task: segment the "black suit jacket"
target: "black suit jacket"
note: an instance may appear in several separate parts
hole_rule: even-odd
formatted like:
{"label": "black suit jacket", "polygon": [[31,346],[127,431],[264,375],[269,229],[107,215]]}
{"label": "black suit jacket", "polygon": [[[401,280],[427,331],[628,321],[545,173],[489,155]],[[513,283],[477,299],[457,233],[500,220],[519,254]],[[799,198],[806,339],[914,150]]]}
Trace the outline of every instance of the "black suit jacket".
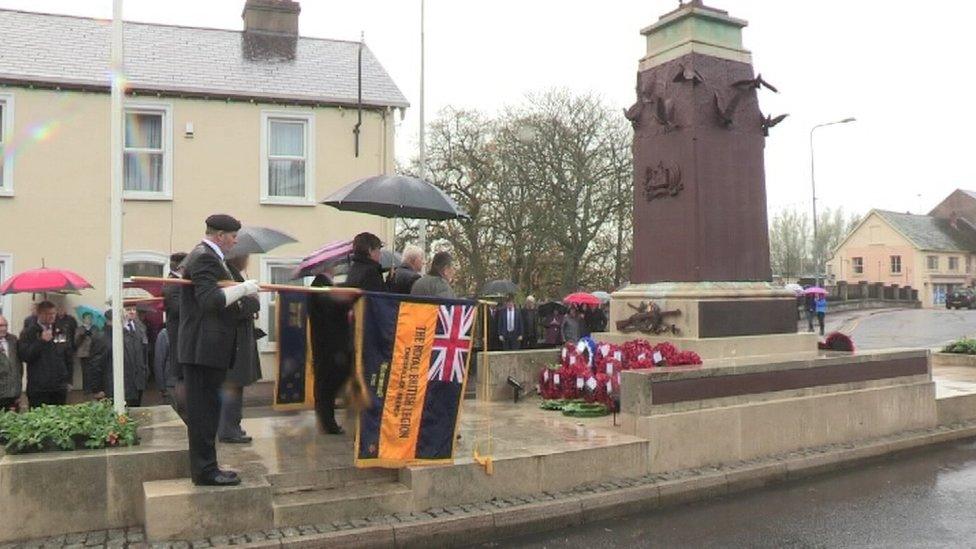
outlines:
{"label": "black suit jacket", "polygon": [[[180,317],[181,286],[177,284],[168,284],[163,287],[163,298],[166,315],[166,326],[170,350],[168,357],[166,380],[169,385],[176,385],[173,381],[182,377],[178,372],[179,327]],[[170,273],[169,278],[179,278],[176,274]]]}
{"label": "black suit jacket", "polygon": [[507,319],[508,311],[507,307],[499,307],[496,311],[496,327],[498,331],[495,337],[514,338],[520,337],[523,335],[522,312],[517,306],[514,310],[514,327],[513,331],[509,332]]}
{"label": "black suit jacket", "polygon": [[187,259],[183,278],[192,281],[192,286],[185,287],[180,293],[180,307],[178,360],[180,364],[201,366],[226,370],[231,367],[234,357],[237,325],[241,314],[238,302],[228,307],[223,292],[219,286],[219,282],[232,280],[230,273],[215,251],[202,242],[192,250]]}

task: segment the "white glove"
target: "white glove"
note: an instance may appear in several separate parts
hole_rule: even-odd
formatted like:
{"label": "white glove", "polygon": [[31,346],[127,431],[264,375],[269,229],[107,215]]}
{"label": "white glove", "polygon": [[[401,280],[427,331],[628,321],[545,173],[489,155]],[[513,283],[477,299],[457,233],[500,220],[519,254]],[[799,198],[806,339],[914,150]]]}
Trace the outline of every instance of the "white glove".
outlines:
{"label": "white glove", "polygon": [[222,289],[225,297],[225,306],[229,306],[236,302],[245,296],[257,294],[259,291],[259,286],[255,280],[247,280],[247,281],[228,287]]}

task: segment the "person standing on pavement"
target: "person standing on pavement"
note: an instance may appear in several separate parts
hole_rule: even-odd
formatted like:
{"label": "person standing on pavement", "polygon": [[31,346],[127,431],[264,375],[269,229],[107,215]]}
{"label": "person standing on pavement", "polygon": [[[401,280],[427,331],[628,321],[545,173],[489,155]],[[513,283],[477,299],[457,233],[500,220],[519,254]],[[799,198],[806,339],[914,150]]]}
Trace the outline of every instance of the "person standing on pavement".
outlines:
{"label": "person standing on pavement", "polygon": [[497,336],[502,345],[502,349],[508,351],[520,349],[524,330],[522,312],[516,307],[514,295],[510,294],[506,297],[505,306],[497,311],[496,325],[498,330]]}
{"label": "person standing on pavement", "polygon": [[[352,371],[352,334],[349,319],[349,313],[354,296],[338,293],[316,293],[309,296],[309,321],[311,328],[315,389],[315,405],[319,431],[326,434],[339,435],[346,431],[337,423],[335,416],[335,400],[340,390],[348,379]],[[313,287],[333,287],[333,268],[329,266],[316,276],[311,285]]]}
{"label": "person standing on pavement", "polygon": [[523,330],[523,343],[522,347],[530,349],[537,347],[539,336],[539,319],[537,305],[534,296],[530,295],[526,299],[522,312]]}
{"label": "person standing on pavement", "polygon": [[808,323],[808,332],[813,333],[814,331],[814,326],[813,321],[816,315],[816,305],[815,303],[816,299],[814,294],[805,294],[804,306]]}
{"label": "person standing on pavement", "polygon": [[[254,321],[260,310],[260,303],[256,296],[245,296],[239,300],[240,314],[236,330],[236,342],[233,363],[227,374],[222,392],[220,421],[218,427],[218,439],[224,443],[245,444],[252,442],[252,437],[248,436],[241,426],[243,407],[244,388],[261,379],[261,372]],[[245,282],[249,256],[245,254],[227,259],[226,264],[236,282]]]}
{"label": "person standing on pavement", "polygon": [[206,237],[192,251],[186,259],[183,278],[193,283],[181,291],[178,359],[183,369],[186,391],[188,440],[192,482],[197,485],[230,486],[241,484],[237,472],[222,470],[217,466],[216,441],[220,412],[220,392],[228,369],[232,366],[235,352],[237,328],[241,313],[240,300],[246,296],[258,294],[259,288],[257,282],[251,279],[234,285],[232,275],[224,263],[225,255],[237,243],[237,233],[241,227],[240,222],[229,215],[217,214],[206,218]]}
{"label": "person standing on pavement", "polygon": [[571,343],[575,344],[581,337],[581,326],[580,313],[576,306],[571,306],[568,313],[562,321],[561,330],[562,341],[566,343]]}
{"label": "person standing on pavement", "polygon": [[19,357],[17,350],[17,337],[9,332],[9,323],[4,316],[0,315],[0,411],[16,411],[19,407],[22,392],[23,374],[23,364]]}
{"label": "person standing on pavement", "polygon": [[409,245],[404,248],[402,255],[402,263],[393,270],[389,276],[388,286],[391,293],[410,295],[413,284],[420,278],[424,262],[424,252],[417,246]]}
{"label": "person standing on pavement", "polygon": [[435,254],[432,260],[429,272],[415,282],[411,290],[411,295],[419,296],[455,299],[455,294],[450,285],[456,273],[451,254],[443,251]]}
{"label": "person standing on pavement", "polygon": [[65,405],[73,371],[72,345],[68,343],[68,336],[56,322],[56,307],[51,301],[44,301],[37,304],[37,314],[35,323],[25,328],[22,332],[18,342],[18,355],[26,363],[27,375],[27,394],[29,406],[33,408],[42,405]]}
{"label": "person standing on pavement", "polygon": [[387,288],[383,280],[382,267],[379,261],[381,256],[382,242],[377,236],[371,233],[365,232],[355,236],[353,242],[353,252],[351,258],[351,262],[344,286],[359,288],[365,291],[378,292],[386,292]]}
{"label": "person standing on pavement", "polygon": [[[165,312],[165,324],[167,333],[168,349],[164,377],[169,403],[185,422],[186,418],[185,390],[182,369],[178,360],[181,284],[166,284],[163,288],[163,301]],[[181,279],[183,275],[183,263],[187,256],[186,252],[177,252],[170,255],[170,270],[168,278]]]}
{"label": "person standing on pavement", "polygon": [[820,335],[823,336],[825,332],[825,316],[827,308],[827,300],[825,294],[818,294],[815,298],[814,304],[819,326]]}
{"label": "person standing on pavement", "polygon": [[[136,306],[125,306],[122,332],[123,338],[123,380],[124,398],[127,407],[141,407],[142,397],[147,385],[149,374],[149,366],[146,362],[147,358],[144,340],[144,333],[139,326]],[[106,311],[105,351],[102,363],[102,383],[95,394],[101,394],[110,399],[114,396],[114,375],[112,355],[112,309]]]}

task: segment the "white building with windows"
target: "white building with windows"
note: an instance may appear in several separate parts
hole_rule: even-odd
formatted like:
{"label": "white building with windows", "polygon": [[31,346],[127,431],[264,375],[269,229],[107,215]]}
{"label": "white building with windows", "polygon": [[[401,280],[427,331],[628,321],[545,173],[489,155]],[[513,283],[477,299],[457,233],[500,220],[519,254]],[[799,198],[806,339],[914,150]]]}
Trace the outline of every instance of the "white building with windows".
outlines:
{"label": "white building with windows", "polygon": [[[292,235],[300,241],[252,259],[248,275],[266,282],[289,282],[291,269],[303,255],[323,244],[369,230],[387,240],[392,229],[387,219],[339,212],[316,202],[352,180],[393,171],[395,116],[408,102],[368,47],[362,50],[362,121],[356,150],[358,43],[297,36],[299,4],[288,1],[247,0],[244,31],[125,23],[127,96],[125,106],[124,171],[124,275],[164,276],[170,252],[190,250],[203,236],[205,217],[216,212],[233,214],[245,224],[274,227]],[[104,306],[109,248],[110,145],[109,92],[110,23],[89,18],[0,10],[0,278],[43,264],[76,270],[96,286],[78,296],[69,296],[67,305]],[[0,297],[0,310],[16,327],[29,312],[31,296]],[[260,323],[272,335],[273,298],[265,294]],[[273,335],[261,350],[274,351]]]}

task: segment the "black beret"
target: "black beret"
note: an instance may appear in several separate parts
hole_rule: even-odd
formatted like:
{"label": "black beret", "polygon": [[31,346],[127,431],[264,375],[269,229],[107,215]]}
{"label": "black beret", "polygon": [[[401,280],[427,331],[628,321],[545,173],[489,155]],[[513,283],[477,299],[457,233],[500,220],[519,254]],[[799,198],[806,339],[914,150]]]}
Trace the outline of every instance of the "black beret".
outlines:
{"label": "black beret", "polygon": [[206,220],[206,224],[209,228],[221,231],[230,232],[235,232],[241,230],[241,223],[232,216],[224,214],[215,214],[210,216]]}

